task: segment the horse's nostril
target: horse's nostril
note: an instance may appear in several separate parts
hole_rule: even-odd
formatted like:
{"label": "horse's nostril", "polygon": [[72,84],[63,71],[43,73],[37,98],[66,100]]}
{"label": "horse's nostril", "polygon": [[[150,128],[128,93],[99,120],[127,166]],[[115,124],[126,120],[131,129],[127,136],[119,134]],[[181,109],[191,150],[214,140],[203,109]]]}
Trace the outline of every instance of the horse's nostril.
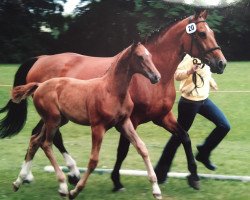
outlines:
{"label": "horse's nostril", "polygon": [[218,64],[218,65],[220,69],[224,69],[226,65],[226,63],[221,60],[220,60]]}

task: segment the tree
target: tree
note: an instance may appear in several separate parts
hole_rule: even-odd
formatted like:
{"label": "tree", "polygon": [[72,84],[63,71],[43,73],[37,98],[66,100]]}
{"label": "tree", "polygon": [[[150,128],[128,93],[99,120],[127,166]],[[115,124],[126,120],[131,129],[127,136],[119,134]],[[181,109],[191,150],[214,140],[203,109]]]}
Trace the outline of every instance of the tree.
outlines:
{"label": "tree", "polygon": [[51,44],[53,47],[53,34],[50,32],[45,32],[40,29],[43,27],[48,27],[52,30],[57,28],[60,29],[62,25],[62,18],[61,13],[63,10],[62,5],[56,1],[42,0],[2,0],[0,3],[0,21],[1,27],[0,42],[2,51],[0,53],[0,62],[19,62],[24,60],[29,57],[51,52]]}

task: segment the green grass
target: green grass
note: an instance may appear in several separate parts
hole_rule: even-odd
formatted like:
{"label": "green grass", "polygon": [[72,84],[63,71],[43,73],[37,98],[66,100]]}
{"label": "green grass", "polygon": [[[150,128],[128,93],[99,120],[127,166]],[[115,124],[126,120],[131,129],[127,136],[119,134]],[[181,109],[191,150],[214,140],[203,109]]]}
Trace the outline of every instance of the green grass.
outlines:
{"label": "green grass", "polygon": [[[212,159],[217,165],[219,169],[215,172],[211,172],[198,163],[198,169],[199,173],[205,173],[235,175],[245,175],[250,176],[250,145],[249,147],[250,136],[249,132],[250,110],[249,104],[250,100],[250,81],[249,77],[250,71],[250,62],[230,62],[227,67],[223,75],[213,75],[219,86],[220,91],[247,91],[245,92],[212,92],[210,97],[225,113],[231,124],[232,128],[229,134],[213,153]],[[6,139],[0,140],[1,155],[0,158],[0,199],[13,200],[30,200],[61,199],[57,193],[58,186],[54,173],[43,173],[43,167],[50,164],[41,149],[38,151],[33,163],[33,172],[35,176],[35,182],[29,185],[23,185],[18,192],[13,193],[11,184],[16,178],[20,170],[29,141],[30,133],[32,129],[38,121],[38,116],[32,104],[31,98],[29,104],[28,120],[24,129],[16,136],[10,139]],[[196,191],[187,186],[186,179],[181,179],[169,178],[168,183],[160,186],[161,187],[164,199],[183,200],[207,199],[246,200],[250,199],[249,191],[250,183],[234,181],[224,181],[201,179],[201,191]],[[105,199],[112,200],[129,199],[138,200],[153,199],[150,185],[146,177],[122,176],[122,181],[126,187],[126,191],[118,193],[111,193],[112,183],[108,174],[99,175],[94,174],[89,177],[88,183],[84,191],[80,194],[78,199],[93,200]],[[89,127],[84,127],[70,123],[62,129],[66,147],[77,161],[79,166],[86,167],[89,157],[91,140]],[[165,144],[171,134],[151,123],[147,123],[138,127],[138,132],[148,147],[153,165],[157,162]],[[112,128],[106,135],[102,146],[98,168],[112,168],[116,158],[116,151],[119,138],[119,134]],[[3,107],[8,100],[12,83],[18,65],[0,65],[0,107]],[[213,124],[198,115],[191,129],[190,134],[194,151],[197,144],[201,143],[213,128]],[[145,170],[142,160],[132,146],[122,168],[127,169],[138,169]],[[187,172],[187,166],[183,148],[181,147],[177,153],[172,166],[172,171],[181,172]],[[58,150],[54,148],[55,153],[61,166],[65,164]],[[178,101],[179,93],[177,93],[176,102]],[[176,103],[173,110],[176,114]],[[4,115],[0,115],[1,120]]]}

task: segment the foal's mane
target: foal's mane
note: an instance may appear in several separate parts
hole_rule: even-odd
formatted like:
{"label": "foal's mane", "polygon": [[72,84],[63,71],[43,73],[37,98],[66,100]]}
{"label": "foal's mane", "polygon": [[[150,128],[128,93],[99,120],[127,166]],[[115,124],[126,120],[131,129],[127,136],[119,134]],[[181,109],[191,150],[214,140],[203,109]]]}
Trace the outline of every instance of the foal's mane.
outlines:
{"label": "foal's mane", "polygon": [[130,45],[130,46],[126,48],[120,52],[115,56],[116,58],[111,64],[108,68],[104,74],[104,75],[108,73],[114,66],[115,65],[116,67],[119,63],[124,61],[129,55],[126,55],[132,52],[128,51],[131,49],[132,45]]}

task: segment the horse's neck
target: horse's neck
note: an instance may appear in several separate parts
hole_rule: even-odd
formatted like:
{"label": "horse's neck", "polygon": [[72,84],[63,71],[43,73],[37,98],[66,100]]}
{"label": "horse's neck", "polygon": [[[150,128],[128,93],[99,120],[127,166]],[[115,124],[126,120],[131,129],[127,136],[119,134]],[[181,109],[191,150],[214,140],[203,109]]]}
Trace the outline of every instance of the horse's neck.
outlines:
{"label": "horse's neck", "polygon": [[181,61],[184,52],[183,51],[183,47],[182,43],[181,38],[185,30],[185,23],[186,22],[182,21],[174,25],[165,33],[158,38],[154,42],[150,43],[150,41],[146,46],[149,50],[153,56],[153,59],[154,63],[158,70],[161,74],[161,82],[163,83],[167,83],[171,80],[173,80],[173,76],[176,70],[178,65]]}
{"label": "horse's neck", "polygon": [[127,95],[129,85],[133,75],[130,70],[129,65],[129,61],[125,58],[126,59],[121,59],[117,58],[119,59],[118,62],[114,63],[109,70],[105,77],[106,81],[107,88],[110,93],[114,95],[116,95],[122,98]]}

